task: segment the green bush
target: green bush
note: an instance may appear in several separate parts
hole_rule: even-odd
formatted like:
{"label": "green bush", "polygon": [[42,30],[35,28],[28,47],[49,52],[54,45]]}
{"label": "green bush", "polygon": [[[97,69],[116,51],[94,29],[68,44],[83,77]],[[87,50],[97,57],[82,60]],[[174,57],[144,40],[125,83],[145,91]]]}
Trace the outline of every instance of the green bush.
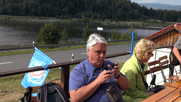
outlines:
{"label": "green bush", "polygon": [[38,45],[47,45],[54,44],[58,44],[60,39],[61,39],[61,35],[58,30],[56,26],[51,23],[47,23],[49,24],[45,24],[45,26],[41,27],[40,30],[37,35],[36,40]]}
{"label": "green bush", "polygon": [[121,40],[126,40],[127,38],[127,40],[132,38],[132,35],[128,33],[123,33],[125,34],[121,34],[120,39]]}
{"label": "green bush", "polygon": [[88,23],[86,27],[83,31],[82,37],[83,41],[87,42],[85,41],[87,41],[90,34],[89,31],[89,26]]}
{"label": "green bush", "polygon": [[65,27],[61,33],[61,39],[65,42],[67,42],[68,38],[68,33]]}
{"label": "green bush", "polygon": [[119,40],[120,38],[120,34],[113,30],[111,32],[111,40]]}

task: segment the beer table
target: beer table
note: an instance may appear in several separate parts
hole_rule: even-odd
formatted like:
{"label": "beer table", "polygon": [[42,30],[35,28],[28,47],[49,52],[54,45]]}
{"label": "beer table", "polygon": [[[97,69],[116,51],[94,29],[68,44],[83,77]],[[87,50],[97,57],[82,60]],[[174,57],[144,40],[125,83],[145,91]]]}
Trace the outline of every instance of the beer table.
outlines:
{"label": "beer table", "polygon": [[181,80],[179,80],[175,82],[166,87],[165,89],[157,93],[142,101],[143,102],[181,102]]}

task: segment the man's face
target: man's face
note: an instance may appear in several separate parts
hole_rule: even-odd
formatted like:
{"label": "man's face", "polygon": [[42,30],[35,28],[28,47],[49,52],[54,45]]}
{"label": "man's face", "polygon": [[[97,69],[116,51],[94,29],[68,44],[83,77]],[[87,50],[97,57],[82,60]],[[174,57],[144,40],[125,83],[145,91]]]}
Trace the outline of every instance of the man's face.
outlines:
{"label": "man's face", "polygon": [[88,49],[88,54],[89,54],[88,58],[90,62],[90,63],[99,68],[103,68],[102,67],[105,57],[107,49],[107,44],[99,43],[98,43],[94,45],[92,49],[92,50],[91,52],[88,48],[87,51]]}

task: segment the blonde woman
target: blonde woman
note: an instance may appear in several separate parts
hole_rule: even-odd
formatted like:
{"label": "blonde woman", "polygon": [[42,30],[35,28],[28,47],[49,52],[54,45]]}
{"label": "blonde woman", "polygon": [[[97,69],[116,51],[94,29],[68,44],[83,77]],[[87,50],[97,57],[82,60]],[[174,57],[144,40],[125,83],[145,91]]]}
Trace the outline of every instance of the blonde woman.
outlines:
{"label": "blonde woman", "polygon": [[144,39],[141,39],[136,45],[134,49],[133,54],[130,59],[127,60],[121,69],[121,73],[125,75],[127,78],[130,84],[130,89],[122,92],[123,96],[124,102],[140,102],[145,99],[154,94],[154,92],[147,92],[148,84],[147,84],[143,74],[144,63],[149,61],[148,60],[154,55],[152,53],[156,48],[155,44],[152,41]]}

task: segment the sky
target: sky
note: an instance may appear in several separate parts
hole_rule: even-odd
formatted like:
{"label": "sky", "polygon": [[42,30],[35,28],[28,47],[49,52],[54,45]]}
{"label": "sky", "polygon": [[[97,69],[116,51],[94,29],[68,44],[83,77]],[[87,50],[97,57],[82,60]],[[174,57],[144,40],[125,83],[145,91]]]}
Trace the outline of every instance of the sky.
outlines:
{"label": "sky", "polygon": [[175,5],[181,5],[181,0],[131,0],[131,2],[140,3],[157,3],[162,4]]}

